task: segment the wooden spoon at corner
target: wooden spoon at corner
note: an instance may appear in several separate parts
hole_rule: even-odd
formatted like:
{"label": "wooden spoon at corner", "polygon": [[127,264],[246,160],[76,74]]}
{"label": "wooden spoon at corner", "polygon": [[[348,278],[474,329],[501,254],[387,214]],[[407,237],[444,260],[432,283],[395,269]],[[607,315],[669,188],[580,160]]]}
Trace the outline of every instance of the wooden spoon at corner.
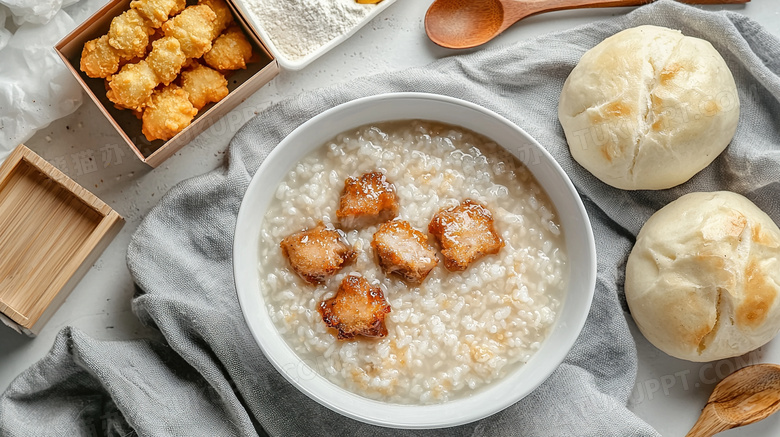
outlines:
{"label": "wooden spoon at corner", "polygon": [[[655,0],[436,0],[430,6],[425,17],[425,29],[430,39],[435,43],[446,48],[471,48],[489,41],[519,20],[532,15],[544,12],[568,9],[629,6],[638,6],[651,3]],[[746,3],[751,0],[677,0],[684,3],[695,4],[737,4]]]}
{"label": "wooden spoon at corner", "polygon": [[733,373],[724,379],[716,386],[698,420],[686,437],[707,437],[729,429],[750,424],[763,419],[780,409],[780,365],[768,364],[758,364],[743,368]]}

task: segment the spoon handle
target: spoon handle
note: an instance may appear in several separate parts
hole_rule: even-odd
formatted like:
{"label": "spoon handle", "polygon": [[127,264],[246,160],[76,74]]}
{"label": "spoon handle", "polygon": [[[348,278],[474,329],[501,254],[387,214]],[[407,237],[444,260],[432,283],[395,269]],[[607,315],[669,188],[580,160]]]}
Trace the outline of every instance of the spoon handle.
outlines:
{"label": "spoon handle", "polygon": [[733,428],[735,425],[720,419],[715,409],[713,404],[707,404],[703,410],[699,418],[685,437],[709,437],[726,430]]}
{"label": "spoon handle", "polygon": [[[508,1],[503,1],[505,12],[502,30],[517,21],[528,16],[543,12],[548,12],[569,9],[610,7],[635,6],[640,6],[654,2],[656,0],[510,0]],[[692,4],[741,4],[749,2],[751,0],[677,0],[683,3]]]}

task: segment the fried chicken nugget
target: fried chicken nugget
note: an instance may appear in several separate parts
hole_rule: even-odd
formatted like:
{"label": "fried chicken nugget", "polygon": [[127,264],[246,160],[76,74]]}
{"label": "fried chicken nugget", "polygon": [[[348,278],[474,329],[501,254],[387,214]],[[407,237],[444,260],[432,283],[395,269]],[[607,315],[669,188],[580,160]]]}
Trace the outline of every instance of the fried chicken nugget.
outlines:
{"label": "fried chicken nugget", "polygon": [[479,203],[468,199],[453,207],[438,211],[429,224],[429,232],[434,235],[440,244],[445,266],[449,271],[463,271],[472,263],[486,255],[495,254],[504,246],[504,242],[494,228],[494,222],[491,211]]}
{"label": "fried chicken nugget", "polygon": [[388,333],[384,321],[386,314],[391,311],[391,307],[380,288],[372,286],[364,277],[351,274],[343,279],[334,297],[320,302],[318,309],[326,325],[337,330],[338,334],[338,339],[342,340],[354,338],[359,335],[367,337],[385,337]]}
{"label": "fried chicken nugget", "polygon": [[135,64],[127,64],[123,66],[119,73],[113,75],[108,78],[108,88],[107,95],[108,99],[120,107],[129,109],[138,110],[143,108],[153,92],[159,81],[155,72],[145,60],[143,60]]}
{"label": "fried chicken nugget", "polygon": [[152,43],[152,49],[149,55],[147,56],[146,61],[155,73],[160,83],[167,85],[177,77],[187,59],[180,46],[178,40],[172,37],[164,37]]}
{"label": "fried chicken nugget", "polygon": [[181,12],[186,6],[186,0],[133,0],[130,4],[130,8],[137,10],[141,15],[145,17],[149,24],[153,28],[159,28],[168,18]]}
{"label": "fried chicken nugget", "polygon": [[349,177],[345,180],[345,187],[339,202],[339,207],[336,213],[340,223],[345,227],[354,228],[386,221],[396,216],[399,209],[398,199],[394,185],[386,179],[385,175],[378,170],[363,174],[359,178]]}
{"label": "fried chicken nugget", "polygon": [[213,33],[211,37],[212,41],[216,38],[229,26],[234,23],[232,11],[224,0],[199,0],[198,5],[207,5],[215,12],[216,16]]}
{"label": "fried chicken nugget", "polygon": [[81,57],[80,68],[87,76],[94,78],[105,78],[114,73],[119,69],[120,56],[116,51],[108,42],[109,37],[106,34],[101,37],[87,42],[84,46]]}
{"label": "fried chicken nugget", "polygon": [[228,95],[229,91],[227,85],[227,81],[221,73],[203,65],[198,64],[194,69],[181,72],[181,86],[188,94],[190,101],[196,109],[200,111],[207,104],[213,102],[217,102]]}
{"label": "fried chicken nugget", "polygon": [[163,24],[162,28],[166,36],[172,36],[178,40],[185,55],[189,58],[198,58],[211,49],[212,41],[211,35],[213,34],[216,20],[216,15],[212,9],[206,5],[196,5],[186,7],[183,11]]}
{"label": "fried chicken nugget", "polygon": [[124,59],[129,59],[135,57],[142,57],[145,55],[147,46],[149,42],[149,36],[155,32],[140,13],[134,9],[130,9],[112,20],[108,34],[108,42],[117,52]]}
{"label": "fried chicken nugget", "polygon": [[175,85],[171,84],[153,94],[144,111],[142,119],[142,132],[149,141],[157,139],[167,141],[189,125],[197,112],[190,102],[185,91]]}
{"label": "fried chicken nugget", "polygon": [[340,230],[336,229],[332,226],[319,222],[316,227],[295,233],[284,238],[280,244],[283,256],[287,258],[292,269],[303,279],[312,284],[322,283],[329,277],[335,274],[354,259],[355,251],[346,239],[346,235]]}
{"label": "fried chicken nugget", "polygon": [[206,63],[213,68],[224,71],[229,70],[244,69],[252,56],[252,46],[239,27],[232,27],[223,34],[218,37],[214,42],[211,49],[203,57]]}
{"label": "fried chicken nugget", "polygon": [[401,220],[393,220],[382,224],[373,236],[371,245],[377,257],[379,264],[386,273],[400,276],[410,283],[418,283],[422,282],[439,261],[434,250],[428,243],[428,236],[413,228],[409,222]]}

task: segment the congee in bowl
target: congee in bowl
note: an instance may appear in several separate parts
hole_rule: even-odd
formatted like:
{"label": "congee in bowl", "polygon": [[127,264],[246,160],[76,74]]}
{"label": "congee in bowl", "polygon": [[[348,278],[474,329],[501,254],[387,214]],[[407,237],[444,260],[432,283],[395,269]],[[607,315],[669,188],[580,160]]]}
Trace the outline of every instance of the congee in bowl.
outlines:
{"label": "congee in bowl", "polygon": [[[423,404],[443,402],[465,396],[493,382],[529,360],[538,349],[555,321],[568,277],[566,250],[556,210],[528,168],[493,142],[464,128],[422,120],[406,120],[365,125],[342,133],[299,161],[280,183],[262,221],[259,248],[259,283],[272,321],[289,346],[304,359],[316,363],[315,370],[334,383],[368,398],[403,404]],[[480,258],[462,271],[450,271],[442,265],[435,266],[421,283],[410,283],[397,275],[385,274],[370,243],[382,223],[371,223],[353,230],[336,217],[346,178],[380,171],[394,187],[399,210],[393,219],[404,221],[426,234],[433,216],[441,209],[456,206],[466,198],[482,203],[492,214],[494,226],[505,244],[497,253]],[[357,273],[381,289],[391,309],[384,320],[388,334],[379,338],[363,336],[343,341],[326,325],[317,307],[334,294],[344,278]],[[291,234],[316,227],[319,222],[343,231],[355,259],[320,284],[312,284],[295,274],[279,243]]]}
{"label": "congee in bowl", "polygon": [[337,412],[368,423],[405,428],[430,428],[462,424],[495,413],[524,397],[545,380],[562,361],[583,326],[592,299],[595,280],[595,258],[592,232],[584,208],[570,181],[550,155],[521,129],[498,115],[475,105],[447,97],[415,93],[398,93],[360,99],[329,109],[296,129],[271,152],[252,179],[239,212],[234,243],[234,264],[237,290],[243,313],[257,342],[276,369],[303,393]]}

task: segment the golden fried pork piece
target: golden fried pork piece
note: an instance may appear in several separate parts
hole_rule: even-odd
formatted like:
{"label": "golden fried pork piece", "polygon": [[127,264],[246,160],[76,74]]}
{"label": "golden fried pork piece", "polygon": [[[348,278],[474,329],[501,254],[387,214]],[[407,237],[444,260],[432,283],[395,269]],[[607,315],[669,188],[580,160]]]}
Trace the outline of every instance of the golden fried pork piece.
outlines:
{"label": "golden fried pork piece", "polygon": [[351,339],[359,335],[367,337],[385,337],[388,332],[384,322],[387,313],[391,312],[391,307],[385,298],[381,288],[373,287],[364,277],[351,274],[343,279],[334,297],[320,302],[318,309],[326,325],[337,330],[339,340]]}
{"label": "golden fried pork piece", "polygon": [[283,254],[288,260],[292,268],[301,278],[310,283],[315,284],[320,283],[337,272],[354,259],[355,253],[351,245],[347,242],[345,234],[340,230],[327,226],[320,222],[316,227],[293,234],[283,239],[280,244]]}
{"label": "golden fried pork piece", "polygon": [[211,49],[212,41],[212,36],[215,26],[216,15],[212,9],[206,5],[195,5],[186,7],[183,11],[163,24],[162,29],[166,36],[172,36],[178,40],[184,53],[187,58],[198,58]]}
{"label": "golden fried pork piece", "polygon": [[186,92],[174,84],[171,84],[153,94],[143,113],[142,120],[142,132],[149,141],[160,139],[166,141],[188,126],[197,113],[197,111],[190,102]]}
{"label": "golden fried pork piece", "polygon": [[157,75],[147,61],[143,60],[135,64],[127,64],[123,66],[119,73],[113,75],[108,78],[108,87],[107,98],[119,107],[135,110],[139,110],[143,108],[154,91],[159,82]]}
{"label": "golden fried pork piece", "polygon": [[181,49],[180,44],[175,38],[166,36],[157,40],[152,43],[152,49],[146,59],[146,61],[157,76],[158,82],[167,85],[175,80],[187,58]]}
{"label": "golden fried pork piece", "polygon": [[94,78],[105,78],[116,72],[119,68],[120,57],[118,53],[108,42],[108,35],[104,35],[99,38],[86,42],[81,56],[80,69],[88,76]]}
{"label": "golden fried pork piece", "polygon": [[497,253],[505,244],[494,228],[492,213],[484,205],[468,199],[454,207],[440,210],[433,218],[429,224],[428,231],[434,235],[440,244],[445,266],[449,271],[463,271],[473,262],[486,255]]}
{"label": "golden fried pork piece", "polygon": [[128,59],[144,56],[149,42],[149,36],[153,34],[154,30],[140,13],[134,9],[131,9],[126,11],[112,20],[108,34],[108,42],[116,51],[122,59]]}
{"label": "golden fried pork piece", "polygon": [[159,28],[169,17],[177,14],[183,10],[186,6],[186,0],[133,0],[130,4],[131,8],[139,12],[147,21],[152,28]]}
{"label": "golden fried pork piece", "polygon": [[190,101],[196,109],[200,111],[207,104],[213,102],[217,102],[228,95],[229,91],[227,85],[227,81],[221,73],[203,65],[196,64],[196,67],[190,70],[183,71],[181,74],[181,86],[188,94]]}
{"label": "golden fried pork piece", "polygon": [[336,214],[341,224],[347,227],[353,228],[386,221],[397,215],[399,207],[394,185],[386,179],[385,175],[377,170],[362,175],[359,179],[350,177],[345,180],[345,187]]}
{"label": "golden fried pork piece", "polygon": [[211,38],[213,40],[232,24],[234,23],[232,12],[230,8],[224,0],[199,0],[197,4],[209,6],[216,15],[216,18],[214,22],[214,27]]}
{"label": "golden fried pork piece", "polygon": [[410,222],[399,220],[393,220],[382,224],[379,229],[373,236],[371,244],[377,256],[380,265],[387,274],[394,273],[413,283],[420,283],[439,262],[435,252],[429,245],[427,236],[421,232],[411,227]]}
{"label": "golden fried pork piece", "polygon": [[231,70],[244,69],[252,56],[252,45],[246,38],[243,32],[237,27],[231,27],[214,41],[211,50],[204,54],[203,58],[208,65],[215,69],[224,71]]}

